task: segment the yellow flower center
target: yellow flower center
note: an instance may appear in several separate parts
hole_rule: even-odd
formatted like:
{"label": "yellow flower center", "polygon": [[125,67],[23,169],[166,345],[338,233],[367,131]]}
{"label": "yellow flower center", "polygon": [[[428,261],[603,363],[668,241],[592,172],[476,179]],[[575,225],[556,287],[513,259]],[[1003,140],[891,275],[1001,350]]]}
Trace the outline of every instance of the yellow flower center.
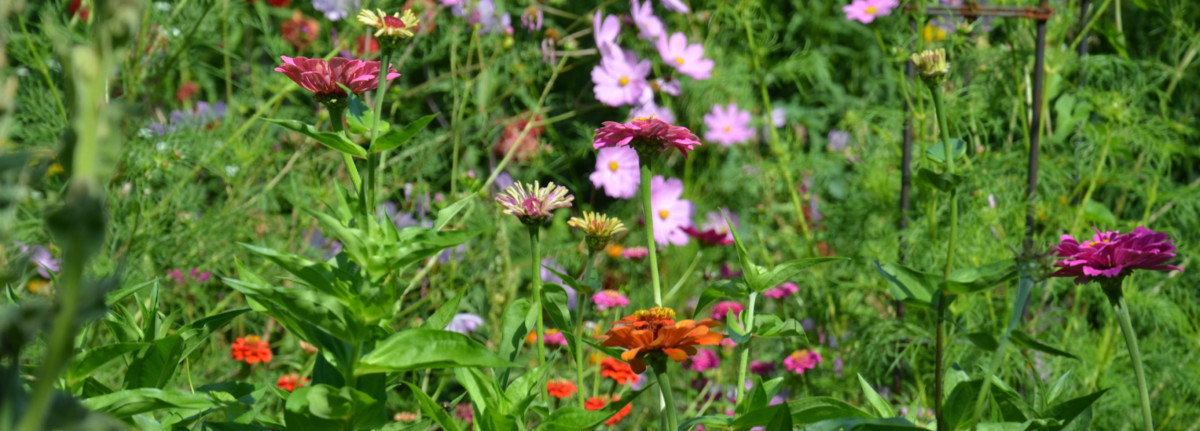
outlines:
{"label": "yellow flower center", "polygon": [[673,320],[676,314],[673,309],[665,307],[655,307],[647,310],[639,310],[634,313],[634,315],[638,320],[652,322],[660,320]]}
{"label": "yellow flower center", "polygon": [[664,209],[662,210],[660,210],[659,213],[661,219],[665,220],[668,218],[669,212],[668,210]]}
{"label": "yellow flower center", "polygon": [[615,161],[610,161],[608,165],[609,169],[613,172],[617,172],[619,167],[618,163]]}
{"label": "yellow flower center", "polygon": [[865,9],[865,13],[872,15],[876,14],[878,10],[876,6],[870,6]]}
{"label": "yellow flower center", "polygon": [[684,65],[685,60],[681,57],[675,57],[675,59],[674,59],[677,64],[681,66]]}
{"label": "yellow flower center", "polygon": [[798,361],[803,360],[808,356],[808,352],[806,351],[795,351],[791,356],[794,360]]}
{"label": "yellow flower center", "polygon": [[625,86],[629,84],[630,80],[627,76],[622,76],[619,80],[619,85],[621,86]]}
{"label": "yellow flower center", "polygon": [[250,335],[245,338],[247,344],[257,344],[261,342],[261,338],[259,336],[255,335]]}
{"label": "yellow flower center", "polygon": [[728,126],[728,125],[723,128],[724,132],[728,133],[731,132],[731,126]]}

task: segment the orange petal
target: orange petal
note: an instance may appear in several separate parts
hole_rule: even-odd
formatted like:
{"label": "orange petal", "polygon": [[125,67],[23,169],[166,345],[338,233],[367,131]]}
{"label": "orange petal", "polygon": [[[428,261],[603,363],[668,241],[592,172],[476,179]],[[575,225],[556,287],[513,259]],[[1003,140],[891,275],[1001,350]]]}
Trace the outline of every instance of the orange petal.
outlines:
{"label": "orange petal", "polygon": [[661,350],[666,354],[673,360],[677,362],[681,362],[687,359],[688,355],[685,351],[680,349],[674,348],[666,348]]}

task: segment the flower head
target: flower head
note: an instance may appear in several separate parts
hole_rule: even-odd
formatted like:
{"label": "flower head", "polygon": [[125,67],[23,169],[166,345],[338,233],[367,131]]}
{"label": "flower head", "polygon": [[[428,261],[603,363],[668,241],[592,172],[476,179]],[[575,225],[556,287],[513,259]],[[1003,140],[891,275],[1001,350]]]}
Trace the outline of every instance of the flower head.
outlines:
{"label": "flower head", "polygon": [[649,252],[648,248],[644,247],[630,247],[621,251],[621,256],[627,259],[641,259],[647,256]]}
{"label": "flower head", "polygon": [[797,350],[783,360],[786,369],[797,374],[802,374],[807,370],[813,369],[819,363],[823,361],[821,355],[815,351],[809,350]]}
{"label": "flower head", "polygon": [[654,41],[658,39],[665,34],[665,29],[661,20],[654,14],[651,1],[647,0],[643,3],[639,4],[637,0],[631,0],[631,15],[635,24],[639,31],[639,37],[647,40]]}
{"label": "flower head", "polygon": [[[300,86],[314,93],[322,103],[330,102],[348,96],[340,85],[346,86],[352,93],[359,94],[377,89],[380,63],[334,57],[327,62],[323,59],[281,56],[285,63],[273,70],[283,73]],[[395,70],[389,68],[386,79],[390,80],[400,76]]]}
{"label": "flower head", "polygon": [[598,49],[603,55],[611,55],[611,52],[616,52],[616,39],[620,33],[621,27],[619,18],[616,15],[604,16],[599,9],[594,16],[593,29],[594,38]]}
{"label": "flower head", "polygon": [[602,214],[586,211],[583,218],[574,217],[568,221],[568,225],[583,230],[585,235],[585,240],[589,248],[594,251],[602,250],[606,247],[612,236],[627,231],[621,220]]}
{"label": "flower head", "polygon": [[[608,396],[591,397],[585,401],[585,410],[592,411],[601,409],[608,405]],[[627,404],[604,423],[608,426],[613,426],[625,417],[631,414],[632,410],[632,404]],[[619,395],[613,395],[612,401],[619,401],[620,399]]]}
{"label": "flower head", "polygon": [[754,135],[754,131],[750,126],[751,114],[747,111],[741,109],[734,103],[723,108],[719,105],[714,105],[712,111],[703,116],[707,129],[704,136],[705,140],[719,143],[724,146],[729,146],[749,141]]}
{"label": "flower head", "polygon": [[729,245],[735,243],[732,239],[728,237],[728,231],[723,232],[715,229],[711,229],[699,230],[692,226],[686,226],[681,229],[684,233],[700,242],[704,246],[714,246]]}
{"label": "flower head", "polygon": [[889,15],[893,9],[899,5],[898,0],[854,0],[854,2],[842,8],[848,20],[858,21],[864,24],[868,24],[874,21],[875,17]]}
{"label": "flower head", "polygon": [[614,323],[613,327],[603,336],[603,346],[627,348],[621,355],[621,359],[629,363],[633,372],[640,373],[646,370],[645,357],[653,355],[662,355],[680,363],[697,352],[696,345],[717,345],[723,337],[720,333],[710,331],[721,324],[708,318],[698,322],[691,320],[674,321],[675,313],[671,308],[657,307],[646,310],[641,310]]}
{"label": "flower head", "polygon": [[57,273],[60,269],[59,261],[53,257],[51,253],[47,248],[40,245],[28,245],[18,242],[16,244],[21,255],[25,256],[29,263],[35,266],[38,273],[43,279],[51,279],[50,272]]}
{"label": "flower head", "polygon": [[928,85],[937,85],[944,81],[950,70],[950,64],[947,59],[946,53],[944,49],[940,48],[936,50],[925,50],[919,53],[915,53],[911,56],[911,60],[914,64],[922,79]]}
{"label": "flower head", "polygon": [[695,211],[693,202],[682,198],[683,184],[681,180],[675,178],[665,179],[661,176],[654,176],[651,181],[651,207],[650,216],[654,218],[654,237],[656,242],[664,246],[670,244],[683,246],[688,243],[688,237],[683,228],[692,226],[692,217]]}
{"label": "flower head", "polygon": [[794,283],[789,281],[780,284],[763,292],[763,295],[776,300],[782,299],[798,292],[798,286]]}
{"label": "flower head", "polygon": [[629,305],[629,299],[615,290],[605,289],[593,294],[592,299],[593,302],[601,312],[611,308],[623,307]]}
{"label": "flower head", "polygon": [[704,50],[702,44],[695,44],[689,45],[686,36],[680,31],[669,36],[658,39],[656,47],[664,62],[673,67],[678,71],[695,79],[702,80],[709,79],[715,63],[710,59],[703,58]]}
{"label": "flower head", "polygon": [[1054,266],[1061,268],[1051,276],[1064,277],[1075,277],[1076,284],[1083,284],[1094,280],[1104,283],[1114,280],[1118,294],[1120,286],[1119,280],[1134,270],[1139,269],[1162,271],[1183,270],[1179,267],[1165,264],[1175,258],[1175,248],[1167,234],[1156,232],[1140,226],[1128,233],[1122,235],[1115,231],[1102,232],[1097,229],[1091,241],[1079,242],[1069,235],[1063,235],[1054,251],[1061,259]]}
{"label": "flower head", "polygon": [[474,332],[478,326],[482,325],[483,321],[482,317],[471,313],[459,313],[454,316],[449,324],[443,330],[467,334]]}
{"label": "flower head", "polygon": [[684,4],[682,0],[662,0],[663,6],[667,9],[678,13],[685,14],[690,12],[690,10],[686,4]]}
{"label": "flower head", "polygon": [[629,146],[637,150],[642,162],[648,163],[651,156],[658,152],[666,151],[673,148],[679,150],[686,159],[688,152],[696,146],[701,145],[697,137],[686,128],[672,125],[659,118],[651,117],[649,118],[636,118],[624,124],[613,122],[604,122],[601,128],[597,129],[593,144],[594,148],[617,147]]}
{"label": "flower head", "polygon": [[722,301],[713,306],[711,313],[712,319],[719,321],[724,321],[728,314],[732,313],[733,317],[737,317],[745,308],[743,305],[735,301]]}
{"label": "flower head", "polygon": [[374,35],[381,43],[392,42],[398,42],[403,39],[414,37],[414,31],[420,22],[411,9],[406,9],[402,14],[398,12],[389,16],[381,10],[372,11],[364,8],[357,16],[359,22],[375,29]]}
{"label": "flower head", "polygon": [[312,0],[312,4],[314,9],[324,14],[326,18],[332,21],[338,21],[347,17],[350,9],[357,9],[359,6],[359,0]]}
{"label": "flower head", "polygon": [[309,383],[309,379],[301,377],[298,374],[293,373],[289,374],[286,374],[280,377],[277,381],[277,387],[291,393],[297,388],[304,387],[305,384]]}
{"label": "flower head", "polygon": [[574,198],[565,187],[557,186],[551,181],[546,187],[541,187],[537,181],[531,186],[526,183],[517,182],[494,199],[503,208],[502,213],[516,216],[522,223],[528,226],[539,226],[552,217],[552,210],[571,207]]}
{"label": "flower head", "polygon": [[699,372],[718,368],[720,364],[720,360],[716,353],[711,350],[701,350],[691,357],[691,362],[689,369]]}
{"label": "flower head", "polygon": [[532,33],[542,28],[544,19],[544,15],[542,9],[534,5],[526,8],[522,14],[521,17],[522,26]]}
{"label": "flower head", "polygon": [[[567,345],[567,341],[564,334],[557,329],[546,329],[543,333],[543,342],[546,346],[557,347],[562,347]],[[531,331],[527,336],[525,340],[526,344],[531,345],[536,343],[537,337],[536,331]]]}
{"label": "flower head", "polygon": [[647,85],[646,78],[651,70],[650,60],[639,60],[635,53],[612,48],[602,52],[601,62],[592,70],[591,74],[596,99],[610,106],[618,106],[634,104],[638,101]]}
{"label": "flower head", "polygon": [[290,43],[297,50],[303,50],[309,46],[315,39],[320,30],[320,26],[318,22],[301,14],[300,10],[295,10],[291,18],[280,25],[280,29],[284,40]]}
{"label": "flower head", "polygon": [[758,375],[767,375],[773,373],[775,369],[775,363],[767,361],[759,361],[755,360],[750,363],[749,367],[751,372]]}
{"label": "flower head", "polygon": [[248,364],[254,364],[259,362],[268,363],[272,357],[272,353],[267,343],[262,341],[260,337],[256,335],[250,335],[245,337],[238,337],[231,346],[233,359],[245,362]]}
{"label": "flower head", "polygon": [[601,147],[597,153],[596,170],[589,177],[595,187],[604,189],[605,194],[610,197],[624,199],[633,198],[636,194],[641,181],[637,151],[628,147]]}
{"label": "flower head", "polygon": [[577,390],[575,384],[568,380],[564,379],[554,379],[547,382],[547,390],[549,395],[558,399],[563,399],[572,396]]}

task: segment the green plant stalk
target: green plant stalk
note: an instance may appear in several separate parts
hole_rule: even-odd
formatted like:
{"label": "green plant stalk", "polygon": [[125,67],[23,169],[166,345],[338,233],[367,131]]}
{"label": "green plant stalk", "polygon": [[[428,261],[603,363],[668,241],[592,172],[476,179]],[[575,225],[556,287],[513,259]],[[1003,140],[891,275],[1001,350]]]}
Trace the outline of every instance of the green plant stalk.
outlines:
{"label": "green plant stalk", "polygon": [[[935,356],[935,413],[938,431],[946,430],[943,414],[944,386],[945,366],[944,362],[945,346],[945,332],[944,325],[946,305],[946,297],[941,289],[938,289],[935,328],[936,335]],[[934,102],[936,114],[945,153],[946,172],[952,176],[955,172],[954,165],[954,159],[945,112],[942,90],[939,84],[930,84],[929,88]],[[956,239],[958,217],[957,200],[957,188],[952,188],[949,195],[950,218],[950,232],[944,274],[944,280],[949,280],[953,261]]]}
{"label": "green plant stalk", "polygon": [[391,49],[383,49],[381,53],[379,73],[370,131],[370,144],[368,148],[368,166],[366,191],[364,195],[366,200],[367,216],[371,216],[369,212],[376,204],[377,172],[380,160],[379,153],[375,151],[375,144],[378,137],[378,126],[381,120],[383,102],[386,91],[390,58],[392,54]]}
{"label": "green plant stalk", "polygon": [[[355,339],[352,343],[352,351],[349,362],[343,366],[345,374],[344,378],[346,387],[357,390],[357,379],[355,375],[355,369],[356,363],[362,354],[362,342]],[[355,421],[352,415],[344,425],[347,431],[354,431],[355,427]],[[351,412],[356,410],[354,397],[351,397]]]}
{"label": "green plant stalk", "polygon": [[[584,344],[582,340],[583,315],[585,311],[586,305],[590,300],[585,295],[581,295],[577,291],[577,310],[575,324],[575,354],[577,377],[577,392],[580,408],[585,408],[585,402],[584,379],[583,352]],[[590,266],[594,263],[596,250],[589,250],[588,258],[585,262],[583,272],[581,275],[581,281],[586,279]]]}
{"label": "green plant stalk", "polygon": [[652,364],[652,368],[658,381],[663,400],[660,413],[665,418],[666,424],[665,430],[673,431],[678,429],[677,411],[671,384],[670,374],[667,369],[671,363],[664,358],[661,358]]}
{"label": "green plant stalk", "polygon": [[[539,239],[540,227],[536,225],[528,226],[532,249],[533,259],[532,269],[534,302],[533,307],[537,310],[536,315],[537,365],[541,366],[545,360],[544,329],[544,313],[542,299],[542,281],[540,272],[541,266],[540,264],[541,258]],[[547,388],[539,382],[539,393],[544,400],[547,393]]]}
{"label": "green plant stalk", "polygon": [[[342,153],[343,160],[349,172],[356,191],[360,191],[362,186],[362,181],[352,156],[348,154]],[[345,109],[329,109],[330,117],[333,131],[339,133],[344,133],[344,128],[343,121]]]}
{"label": "green plant stalk", "polygon": [[1136,337],[1132,327],[1127,303],[1123,295],[1118,293],[1115,299],[1110,296],[1110,300],[1118,317],[1133,367],[1139,392],[1145,431],[1154,431],[1149,394]]}
{"label": "green plant stalk", "polygon": [[[735,404],[740,404],[743,398],[749,359],[750,341],[737,345],[740,350],[738,376],[738,380],[736,384],[735,400]],[[757,295],[756,291],[751,291],[749,297],[747,310],[746,333],[752,333],[755,316],[755,306]]]}
{"label": "green plant stalk", "polygon": [[78,300],[85,256],[79,239],[76,238],[64,257],[64,266],[63,277],[58,280],[59,303],[58,312],[54,318],[46,358],[37,371],[30,400],[18,425],[17,430],[24,431],[37,431],[43,429],[43,422],[50,405],[54,391],[54,385],[61,370],[73,353],[73,343],[76,327],[75,320],[79,305]]}
{"label": "green plant stalk", "polygon": [[651,189],[650,185],[652,177],[652,173],[649,164],[650,160],[643,160],[643,164],[641,167],[641,178],[640,191],[642,196],[646,231],[648,254],[651,272],[651,276],[655,305],[661,307],[663,303],[656,252],[656,246],[653,223],[654,215],[652,212],[651,199]]}
{"label": "green plant stalk", "polygon": [[[990,381],[1000,363],[1004,360],[1006,353],[1006,348],[1010,340],[1012,333],[1018,325],[1035,284],[1031,276],[1022,269],[1017,296],[1008,325],[1002,335],[995,353],[986,370],[980,391],[975,404],[975,411],[970,429],[974,429],[976,424],[981,418],[990,387]],[[1030,263],[1019,263],[1024,266]]]}

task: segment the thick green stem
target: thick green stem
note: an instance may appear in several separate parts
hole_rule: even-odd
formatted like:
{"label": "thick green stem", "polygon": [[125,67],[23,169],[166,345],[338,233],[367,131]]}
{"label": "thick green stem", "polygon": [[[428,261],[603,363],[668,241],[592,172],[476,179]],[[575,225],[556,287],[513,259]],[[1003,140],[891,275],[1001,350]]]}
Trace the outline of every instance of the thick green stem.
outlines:
{"label": "thick green stem", "polygon": [[652,367],[658,381],[663,400],[661,414],[665,418],[667,426],[665,430],[676,431],[678,427],[677,411],[671,384],[670,375],[667,369],[670,363],[664,359],[659,359]]}
{"label": "thick green stem", "polygon": [[650,160],[642,160],[640,190],[643,201],[644,215],[646,231],[648,254],[651,271],[651,275],[655,304],[657,306],[663,306],[661,287],[656,252],[656,244],[654,236],[654,216],[651,204],[651,184],[652,174],[649,166]]}
{"label": "thick green stem", "polygon": [[78,298],[84,265],[85,254],[81,251],[83,244],[74,244],[66,250],[63,275],[58,281],[59,307],[53,321],[52,331],[47,346],[48,351],[44,361],[37,371],[30,400],[25,410],[17,429],[23,431],[34,431],[41,430],[54,393],[54,385],[61,370],[73,354],[74,335],[76,330],[75,321],[79,303]]}
{"label": "thick green stem", "polygon": [[[348,363],[342,365],[344,373],[345,387],[353,389],[357,389],[357,379],[355,375],[355,366],[362,353],[362,342],[355,339],[352,343],[352,352],[350,357]],[[344,425],[347,431],[353,431],[355,428],[355,420],[352,415]],[[352,396],[351,403],[351,411],[356,410],[354,406],[355,401]]]}
{"label": "thick green stem", "polygon": [[1119,295],[1115,300],[1110,299],[1120,322],[1122,331],[1134,370],[1139,392],[1145,431],[1154,431],[1149,394],[1136,337],[1132,327],[1127,303],[1123,295]]}
{"label": "thick green stem", "polygon": [[[343,159],[354,185],[356,192],[361,191],[362,181],[352,156],[342,152]],[[331,122],[331,126],[334,132],[339,133],[344,133],[344,128],[343,121],[345,108],[335,108],[327,106],[330,116]]]}
{"label": "thick green stem", "polygon": [[[590,299],[586,295],[587,292],[576,292],[577,298],[576,297],[577,310],[575,322],[575,341],[576,339],[575,353],[577,377],[577,389],[579,408],[585,408],[586,393],[584,390],[584,372],[583,357],[584,343],[582,342],[583,322],[583,316],[586,306]],[[596,252],[595,250],[590,250],[581,275],[581,281],[587,283],[588,270],[594,261]]]}
{"label": "thick green stem", "polygon": [[366,192],[363,194],[368,210],[376,207],[377,170],[379,169],[380,155],[375,149],[375,144],[378,137],[378,125],[380,124],[384,97],[386,93],[387,81],[386,77],[389,69],[389,63],[392,52],[388,48],[381,51],[380,70],[374,103],[373,114],[370,131],[370,144],[368,148],[368,166]]}
{"label": "thick green stem", "polygon": [[[749,358],[750,344],[748,339],[746,342],[739,344],[740,355],[739,360],[738,380],[736,384],[736,392],[735,400],[737,404],[741,403],[744,393]],[[745,332],[749,333],[753,333],[753,326],[755,318],[755,306],[757,293],[752,291],[749,296],[747,311]]]}
{"label": "thick green stem", "polygon": [[[941,431],[945,429],[945,423],[943,415],[944,385],[944,372],[945,337],[944,322],[947,297],[940,288],[937,293],[937,306],[935,328],[936,333],[935,358],[935,416],[937,420],[937,429]],[[950,138],[944,106],[942,90],[939,84],[930,84],[929,88],[935,105],[935,110],[943,145],[946,168],[946,172],[952,176],[955,172],[954,165],[955,157]],[[952,188],[949,195],[950,218],[950,235],[948,241],[947,254],[944,272],[944,281],[949,279],[952,268],[956,239],[958,217],[957,188]]]}
{"label": "thick green stem", "polygon": [[[542,300],[541,257],[539,239],[540,227],[535,225],[533,226],[528,226],[532,249],[533,259],[532,270],[534,302],[533,306],[536,310],[536,332],[537,354],[537,365],[541,366],[545,360],[544,329],[544,315]],[[544,400],[547,390],[545,385],[538,384]]]}

